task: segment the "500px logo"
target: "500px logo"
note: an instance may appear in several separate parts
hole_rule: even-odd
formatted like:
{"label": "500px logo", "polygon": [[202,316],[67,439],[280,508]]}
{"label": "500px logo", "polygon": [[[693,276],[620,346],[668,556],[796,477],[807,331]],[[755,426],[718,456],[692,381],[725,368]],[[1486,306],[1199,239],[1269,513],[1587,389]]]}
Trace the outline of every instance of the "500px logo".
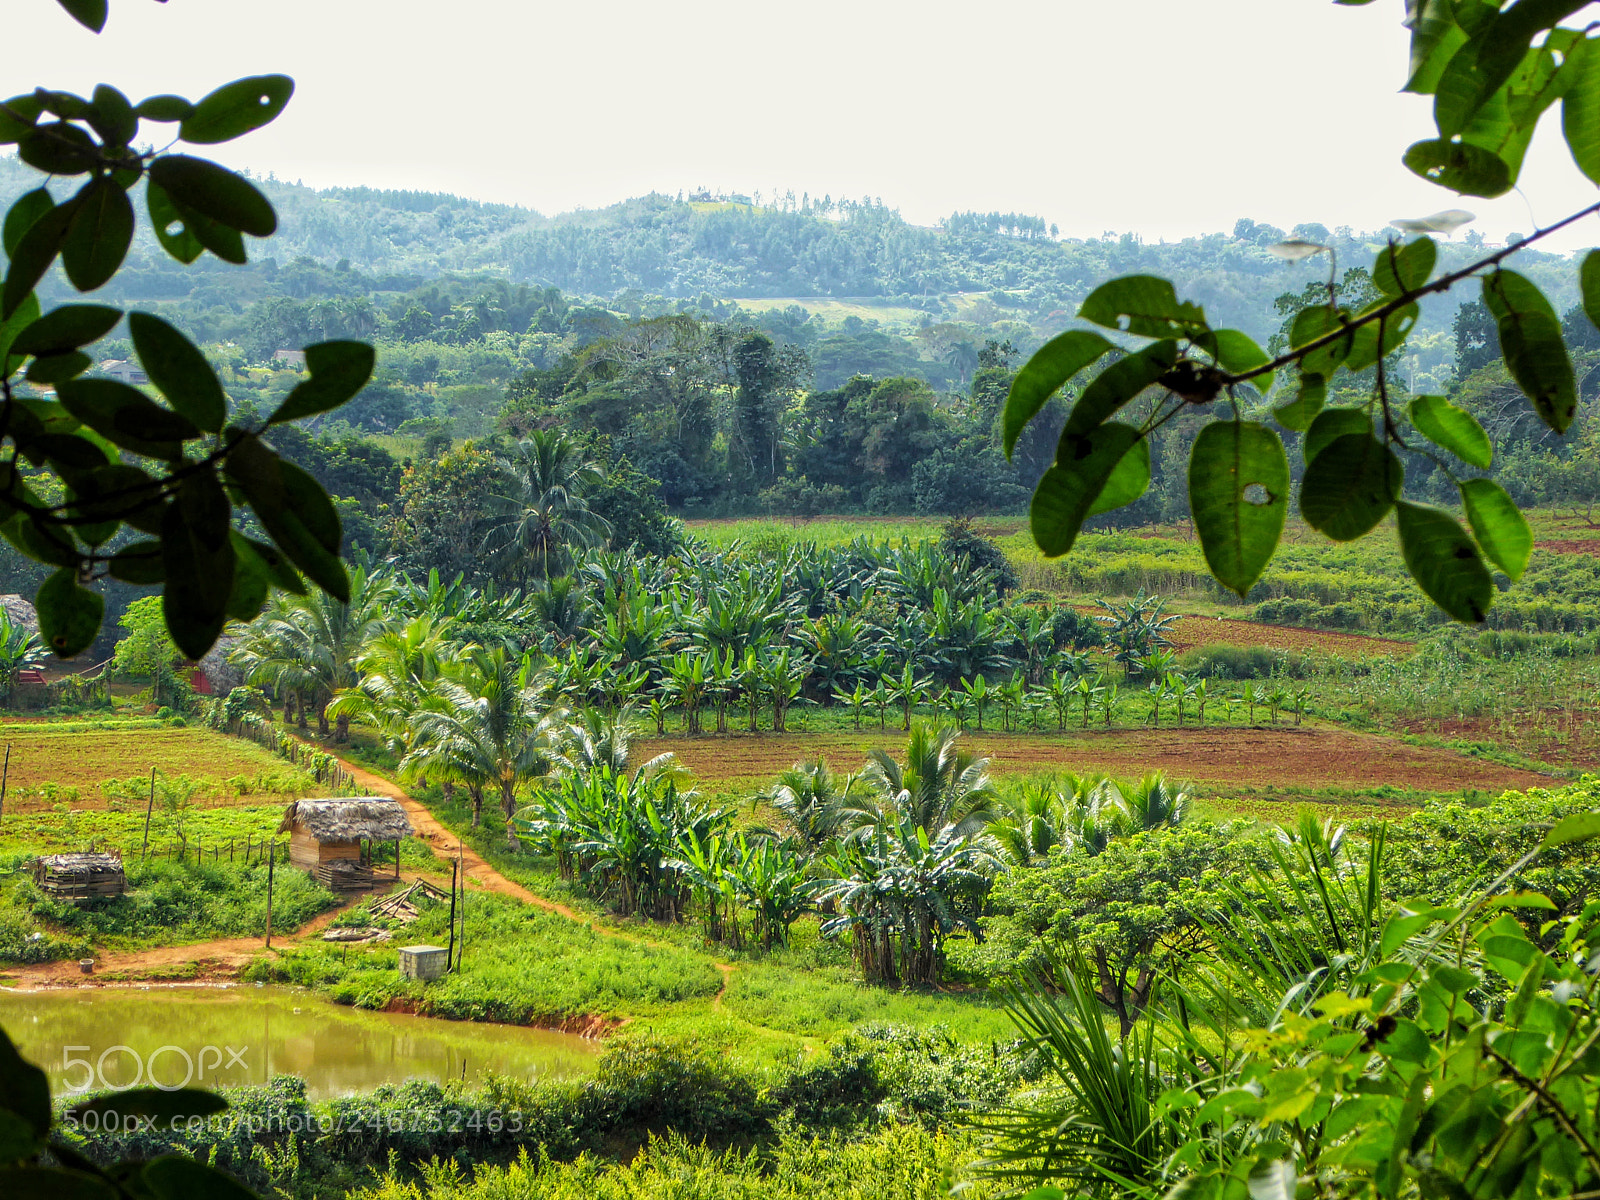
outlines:
{"label": "500px logo", "polygon": [[[186,1049],[172,1045],[161,1046],[144,1056],[129,1046],[120,1044],[106,1048],[95,1060],[74,1056],[74,1052],[93,1051],[90,1045],[71,1045],[63,1047],[62,1090],[69,1094],[82,1094],[96,1087],[118,1092],[144,1084],[165,1091],[176,1091],[188,1086],[198,1076],[204,1078],[208,1071],[225,1071],[237,1068],[249,1070],[244,1057],[250,1047],[203,1046],[193,1058]],[[178,1060],[183,1064],[183,1077],[177,1080],[157,1078],[157,1063],[163,1063],[162,1074],[174,1073]],[[132,1061],[132,1079],[122,1079],[124,1064]]]}

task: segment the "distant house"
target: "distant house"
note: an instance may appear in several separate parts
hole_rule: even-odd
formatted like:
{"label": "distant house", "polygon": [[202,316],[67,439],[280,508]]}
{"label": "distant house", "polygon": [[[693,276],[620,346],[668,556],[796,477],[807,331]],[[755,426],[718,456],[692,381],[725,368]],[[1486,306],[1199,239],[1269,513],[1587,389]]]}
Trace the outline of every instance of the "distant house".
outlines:
{"label": "distant house", "polygon": [[280,348],[273,353],[273,363],[296,369],[304,369],[306,365],[306,355],[304,350],[296,349]]}
{"label": "distant house", "polygon": [[277,831],[290,833],[290,862],[310,872],[320,883],[332,890],[369,890],[378,884],[372,865],[372,847],[375,842],[394,842],[396,847],[394,878],[399,878],[399,842],[414,832],[401,804],[383,797],[305,799],[290,804]]}
{"label": "distant house", "polygon": [[33,875],[36,885],[46,893],[73,903],[84,903],[95,899],[121,895],[127,890],[126,879],[119,851],[115,853],[71,853],[43,856],[36,860]]}
{"label": "distant house", "polygon": [[139,364],[130,360],[109,360],[100,364],[99,373],[104,376],[134,386],[149,384],[148,375]]}

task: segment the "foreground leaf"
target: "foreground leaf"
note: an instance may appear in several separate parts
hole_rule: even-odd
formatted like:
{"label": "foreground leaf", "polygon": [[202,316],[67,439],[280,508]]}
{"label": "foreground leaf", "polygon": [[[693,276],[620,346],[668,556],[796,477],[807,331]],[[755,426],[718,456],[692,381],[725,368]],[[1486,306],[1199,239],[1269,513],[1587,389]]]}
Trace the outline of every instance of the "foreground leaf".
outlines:
{"label": "foreground leaf", "polygon": [[182,121],[178,135],[191,144],[215,144],[228,141],[269,123],[279,115],[293,94],[294,84],[289,76],[273,74],[243,78],[218,88],[200,100]]}
{"label": "foreground leaf", "polygon": [[1403,468],[1396,454],[1367,432],[1345,434],[1333,440],[1309,462],[1301,487],[1301,511],[1308,524],[1336,541],[1350,541],[1365,535],[1387,515],[1399,494],[1403,480]]}
{"label": "foreground leaf", "polygon": [[1396,504],[1399,537],[1407,568],[1422,590],[1446,613],[1460,622],[1477,624],[1483,621],[1492,602],[1494,591],[1492,578],[1471,538],[1455,519],[1439,508],[1402,501]]}
{"label": "foreground leaf", "polygon": [[1063,434],[1085,434],[1107,420],[1146,389],[1154,385],[1178,360],[1177,344],[1169,339],[1152,344],[1111,364],[1100,372],[1084,389],[1068,417]]}
{"label": "foreground leaf", "polygon": [[1527,521],[1507,492],[1498,484],[1486,479],[1463,481],[1459,488],[1468,520],[1479,545],[1490,560],[1514,582],[1520,579],[1526,568],[1533,545],[1533,534]]}
{"label": "foreground leaf", "polygon": [[1575,416],[1577,399],[1575,376],[1555,311],[1536,285],[1521,275],[1507,270],[1498,270],[1483,280],[1483,301],[1495,320],[1507,369],[1532,404],[1539,417],[1556,433],[1564,433]]}
{"label": "foreground leaf", "polygon": [[1472,466],[1486,471],[1492,464],[1492,446],[1487,434],[1471,413],[1452,404],[1442,396],[1419,396],[1412,400],[1408,412],[1413,425],[1430,441]]}
{"label": "foreground leaf", "polygon": [[1030,507],[1030,524],[1035,541],[1046,556],[1055,557],[1069,552],[1084,521],[1119,464],[1139,439],[1139,431],[1123,423],[1100,424],[1087,433],[1065,433],[1058,448],[1056,464],[1047,470],[1037,486]]}
{"label": "foreground leaf", "polygon": [[1202,307],[1178,299],[1172,281],[1152,275],[1131,275],[1112,279],[1093,290],[1080,307],[1079,316],[1102,326],[1152,338],[1185,338],[1202,333],[1209,329]]}
{"label": "foreground leaf", "polygon": [[1070,330],[1051,339],[1032,356],[1018,374],[1010,389],[1003,417],[1003,445],[1007,458],[1011,456],[1017,439],[1026,425],[1061,387],[1114,346],[1110,341],[1092,331]]}
{"label": "foreground leaf", "polygon": [[1251,422],[1218,421],[1202,429],[1193,446],[1189,467],[1189,493],[1193,521],[1209,566],[1218,581],[1243,598],[1261,574],[1278,545],[1287,512],[1290,483],[1289,463],[1280,437],[1266,426]]}
{"label": "foreground leaf", "polygon": [[352,341],[329,341],[305,347],[306,363],[310,377],[295,387],[268,420],[271,425],[318,414],[336,408],[355,396],[368,382],[375,364],[375,351],[370,344]]}
{"label": "foreground leaf", "polygon": [[136,311],[128,316],[129,331],[140,361],[150,379],[177,411],[200,429],[209,432],[220,432],[226,419],[226,398],[220,382],[201,351],[173,326],[160,318]]}
{"label": "foreground leaf", "polygon": [[51,575],[39,588],[35,599],[41,638],[60,659],[72,658],[90,646],[98,634],[103,616],[104,602],[103,597],[79,586],[77,569],[64,566]]}

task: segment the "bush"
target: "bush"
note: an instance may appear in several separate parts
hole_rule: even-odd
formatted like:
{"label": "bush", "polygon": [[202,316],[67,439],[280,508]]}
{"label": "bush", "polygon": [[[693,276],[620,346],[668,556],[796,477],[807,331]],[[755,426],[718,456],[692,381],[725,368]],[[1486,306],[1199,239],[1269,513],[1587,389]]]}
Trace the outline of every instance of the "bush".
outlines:
{"label": "bush", "polygon": [[1192,648],[1178,657],[1179,669],[1184,675],[1209,679],[1248,680],[1279,676],[1300,679],[1310,676],[1312,665],[1304,656],[1259,646],[1241,646],[1230,644],[1214,644]]}

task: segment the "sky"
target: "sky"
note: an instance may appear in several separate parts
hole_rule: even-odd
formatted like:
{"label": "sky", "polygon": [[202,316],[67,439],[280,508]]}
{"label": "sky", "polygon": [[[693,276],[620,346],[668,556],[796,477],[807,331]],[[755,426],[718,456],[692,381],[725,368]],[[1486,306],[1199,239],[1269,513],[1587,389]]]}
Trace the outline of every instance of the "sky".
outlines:
{"label": "sky", "polygon": [[[444,191],[556,213],[656,191],[782,192],[878,197],[920,225],[969,208],[1038,214],[1070,236],[1133,232],[1150,241],[1230,229],[1241,215],[1289,228],[1302,221],[1376,230],[1392,219],[1465,206],[1491,241],[1553,221],[1597,198],[1567,155],[1552,111],[1523,170],[1522,195],[1466,201],[1412,176],[1399,162],[1406,145],[1431,135],[1430,99],[1398,94],[1408,50],[1401,0],[1345,8],[1324,0],[985,0],[815,0],[803,5],[768,0],[587,3],[509,0],[116,0],[100,36],[79,29],[51,0],[6,0],[9,42],[30,47],[0,64],[5,95],[41,84],[85,93],[102,80],[137,98],[159,91],[197,96],[239,75],[280,71],[297,79],[296,97],[274,125],[209,153],[233,166],[317,186],[352,185]],[[1565,251],[1600,243],[1594,218],[1549,245]]]}

